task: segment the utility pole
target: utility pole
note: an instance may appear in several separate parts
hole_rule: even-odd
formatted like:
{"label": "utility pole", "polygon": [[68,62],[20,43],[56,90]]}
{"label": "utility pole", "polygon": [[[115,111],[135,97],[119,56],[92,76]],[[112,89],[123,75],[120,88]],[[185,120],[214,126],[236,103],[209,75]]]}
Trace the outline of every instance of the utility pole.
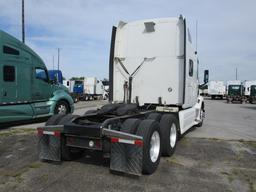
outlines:
{"label": "utility pole", "polygon": [[236,69],[236,81],[237,79],[237,67]]}
{"label": "utility pole", "polygon": [[57,48],[58,52],[58,68],[57,68],[59,72],[59,66],[60,54],[60,48]]}
{"label": "utility pole", "polygon": [[24,16],[24,0],[22,0],[22,42],[25,43],[25,22],[24,19],[25,21]]}
{"label": "utility pole", "polygon": [[55,66],[54,65],[54,54],[53,57],[53,71]]}
{"label": "utility pole", "polygon": [[197,53],[198,40],[198,21],[196,19],[196,51]]}
{"label": "utility pole", "polygon": [[58,52],[58,59],[57,63],[58,61],[57,65],[58,63],[57,70],[58,70],[57,75],[57,81],[59,84],[59,71],[60,65],[59,67],[60,61],[60,48],[57,48]]}

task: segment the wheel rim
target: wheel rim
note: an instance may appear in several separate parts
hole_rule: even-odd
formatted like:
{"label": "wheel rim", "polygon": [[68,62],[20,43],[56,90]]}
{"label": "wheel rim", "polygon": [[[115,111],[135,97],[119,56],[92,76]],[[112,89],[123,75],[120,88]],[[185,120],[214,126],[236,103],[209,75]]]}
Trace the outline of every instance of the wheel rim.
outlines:
{"label": "wheel rim", "polygon": [[67,107],[64,105],[62,104],[58,106],[58,114],[66,114],[67,112]]}
{"label": "wheel rim", "polygon": [[173,123],[171,127],[170,134],[170,144],[173,149],[176,143],[177,136],[177,132],[176,125]]}
{"label": "wheel rim", "polygon": [[156,162],[159,156],[160,150],[160,136],[158,132],[156,131],[154,131],[151,137],[150,144],[150,158],[153,163]]}
{"label": "wheel rim", "polygon": [[202,108],[200,111],[200,119],[202,123],[204,116],[204,112]]}

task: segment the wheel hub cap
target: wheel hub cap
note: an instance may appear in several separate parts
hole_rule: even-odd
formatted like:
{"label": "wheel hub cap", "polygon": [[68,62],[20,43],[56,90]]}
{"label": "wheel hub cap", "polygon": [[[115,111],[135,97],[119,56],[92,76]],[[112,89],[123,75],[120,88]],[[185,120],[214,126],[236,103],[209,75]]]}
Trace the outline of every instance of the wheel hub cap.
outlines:
{"label": "wheel hub cap", "polygon": [[66,114],[67,110],[65,105],[60,105],[58,108],[58,114]]}
{"label": "wheel hub cap", "polygon": [[173,123],[171,127],[170,134],[170,144],[173,149],[176,143],[177,135],[176,125]]}
{"label": "wheel hub cap", "polygon": [[159,156],[160,150],[160,136],[158,132],[156,131],[154,131],[151,137],[150,146],[150,158],[152,162],[156,162]]}

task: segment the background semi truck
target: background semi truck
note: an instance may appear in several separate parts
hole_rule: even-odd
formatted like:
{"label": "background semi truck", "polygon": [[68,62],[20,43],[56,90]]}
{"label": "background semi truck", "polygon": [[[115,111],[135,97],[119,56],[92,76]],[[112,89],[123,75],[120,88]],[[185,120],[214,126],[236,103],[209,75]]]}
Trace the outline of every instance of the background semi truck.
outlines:
{"label": "background semi truck", "polygon": [[105,90],[102,81],[99,80],[95,77],[84,77],[84,79],[82,80],[75,80],[74,82],[73,91],[72,93],[76,99],[77,100],[82,100],[84,101],[98,99],[103,99],[105,95]]}
{"label": "background semi truck", "polygon": [[252,81],[249,81],[247,80],[243,82],[244,95],[246,100],[250,102],[253,100],[254,100],[254,96],[253,96],[254,94],[252,93],[251,95],[251,91],[254,91],[254,87],[256,86],[256,80]]}
{"label": "background semi truck", "polygon": [[226,88],[223,81],[209,81],[208,86],[208,94],[211,98],[212,99],[218,98],[223,99],[224,95],[225,97]]}
{"label": "background semi truck", "polygon": [[27,46],[15,38],[0,30],[0,108],[0,123],[14,121],[34,119],[40,117],[50,116],[54,114],[61,113],[66,114],[72,112],[74,108],[72,99],[63,85],[59,84],[54,84],[50,81],[47,69],[41,58],[32,50]]}
{"label": "background semi truck", "polygon": [[198,96],[198,61],[196,53],[192,46],[192,40],[186,25],[186,20],[181,16],[177,18],[171,18],[144,20],[127,23],[121,22],[112,30],[111,47],[109,63],[110,103],[97,110],[87,112],[82,116],[65,115],[67,116],[56,115],[47,121],[46,126],[38,128],[39,142],[39,159],[56,161],[65,160],[70,160],[80,155],[85,151],[101,151],[104,157],[110,157],[110,170],[138,175],[143,174],[151,174],[157,169],[161,156],[170,156],[174,153],[179,136],[183,134],[192,127],[202,125],[204,116],[204,102],[202,97]]}
{"label": "background semi truck", "polygon": [[252,103],[256,103],[256,85],[251,85],[250,90],[249,102]]}
{"label": "background semi truck", "polygon": [[226,95],[227,103],[233,102],[231,103],[236,102],[243,103],[243,89],[242,82],[239,80],[234,80],[232,81],[227,81],[226,87],[227,91],[227,97]]}
{"label": "background semi truck", "polygon": [[60,83],[58,84],[63,84],[63,78],[62,71],[60,70],[48,70],[48,73],[50,81],[54,82],[56,84]]}

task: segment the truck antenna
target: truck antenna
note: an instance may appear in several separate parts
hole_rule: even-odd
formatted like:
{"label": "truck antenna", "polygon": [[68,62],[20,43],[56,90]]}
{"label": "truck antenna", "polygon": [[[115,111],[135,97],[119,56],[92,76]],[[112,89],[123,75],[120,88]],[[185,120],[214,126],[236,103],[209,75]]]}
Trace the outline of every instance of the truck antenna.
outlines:
{"label": "truck antenna", "polygon": [[24,0],[22,0],[22,42],[25,43],[25,25],[24,12]]}
{"label": "truck antenna", "polygon": [[198,20],[196,20],[196,54],[197,52],[197,47],[198,41],[197,43],[198,39]]}
{"label": "truck antenna", "polygon": [[237,81],[238,72],[236,67],[236,79]]}
{"label": "truck antenna", "polygon": [[54,63],[54,54],[52,60],[53,58],[52,62],[53,60],[53,69],[54,71],[54,66],[55,68]]}

